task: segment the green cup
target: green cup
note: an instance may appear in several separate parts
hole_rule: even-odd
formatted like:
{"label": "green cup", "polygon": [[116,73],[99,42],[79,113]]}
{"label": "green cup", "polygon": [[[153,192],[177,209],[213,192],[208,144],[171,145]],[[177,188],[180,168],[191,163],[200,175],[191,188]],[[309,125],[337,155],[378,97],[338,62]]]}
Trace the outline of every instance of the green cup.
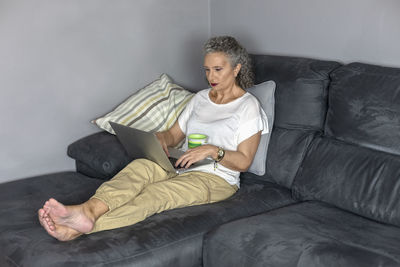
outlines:
{"label": "green cup", "polygon": [[188,137],[188,148],[191,149],[202,145],[206,143],[207,143],[207,139],[208,139],[207,135],[201,134],[190,134]]}

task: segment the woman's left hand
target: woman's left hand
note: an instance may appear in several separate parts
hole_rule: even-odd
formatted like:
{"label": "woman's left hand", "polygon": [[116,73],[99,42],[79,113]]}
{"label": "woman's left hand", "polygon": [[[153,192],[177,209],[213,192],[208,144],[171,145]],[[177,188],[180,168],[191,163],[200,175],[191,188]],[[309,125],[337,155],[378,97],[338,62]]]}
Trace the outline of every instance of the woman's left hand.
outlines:
{"label": "woman's left hand", "polygon": [[212,157],[217,151],[219,149],[215,146],[211,145],[203,145],[187,150],[176,162],[175,167],[188,168],[193,164],[206,158],[210,156]]}

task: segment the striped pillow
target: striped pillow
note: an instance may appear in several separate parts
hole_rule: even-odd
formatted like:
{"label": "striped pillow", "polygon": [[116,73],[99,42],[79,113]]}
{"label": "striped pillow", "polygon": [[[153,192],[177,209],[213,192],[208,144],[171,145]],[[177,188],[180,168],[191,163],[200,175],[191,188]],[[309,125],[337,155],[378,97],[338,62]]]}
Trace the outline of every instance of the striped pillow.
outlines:
{"label": "striped pillow", "polygon": [[115,134],[108,121],[110,121],[118,123],[145,131],[152,132],[168,130],[175,122],[182,111],[193,95],[194,94],[175,84],[166,74],[162,74],[160,78],[143,88],[137,91],[113,110],[105,115],[92,121],[92,123],[109,132]]}

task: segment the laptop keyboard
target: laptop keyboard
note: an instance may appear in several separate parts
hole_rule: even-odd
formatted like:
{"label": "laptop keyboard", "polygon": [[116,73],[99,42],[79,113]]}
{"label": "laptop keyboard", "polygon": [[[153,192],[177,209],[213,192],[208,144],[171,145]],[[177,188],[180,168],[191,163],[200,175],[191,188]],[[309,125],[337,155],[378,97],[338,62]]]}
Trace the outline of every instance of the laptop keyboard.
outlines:
{"label": "laptop keyboard", "polygon": [[175,167],[175,164],[178,159],[176,158],[169,157],[169,160],[174,167]]}

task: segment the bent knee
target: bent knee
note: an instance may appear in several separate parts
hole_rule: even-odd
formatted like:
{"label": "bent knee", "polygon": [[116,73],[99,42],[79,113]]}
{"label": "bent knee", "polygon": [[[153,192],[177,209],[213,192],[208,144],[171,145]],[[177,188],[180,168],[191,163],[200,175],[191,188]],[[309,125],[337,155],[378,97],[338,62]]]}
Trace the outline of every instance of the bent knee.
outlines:
{"label": "bent knee", "polygon": [[152,168],[156,166],[160,167],[159,166],[159,165],[152,161],[144,158],[134,159],[131,163],[129,163],[127,167],[136,168]]}

